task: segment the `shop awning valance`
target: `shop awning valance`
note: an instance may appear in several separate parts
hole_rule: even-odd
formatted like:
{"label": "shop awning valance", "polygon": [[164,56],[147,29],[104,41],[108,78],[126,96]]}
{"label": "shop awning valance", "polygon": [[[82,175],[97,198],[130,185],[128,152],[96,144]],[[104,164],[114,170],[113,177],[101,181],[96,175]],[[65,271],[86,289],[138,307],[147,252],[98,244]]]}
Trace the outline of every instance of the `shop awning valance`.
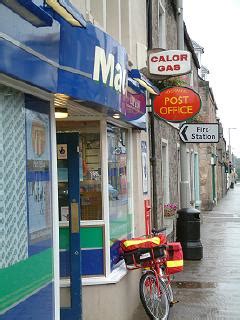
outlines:
{"label": "shop awning valance", "polygon": [[134,80],[130,75],[130,72],[128,72],[128,85],[128,91],[132,92],[130,91],[132,90],[129,90],[130,89],[134,90],[133,91],[133,93],[144,94],[146,89],[141,86],[138,81]]}
{"label": "shop awning valance", "polygon": [[140,85],[142,87],[150,93],[154,95],[158,95],[159,93],[159,92],[158,88],[151,83],[151,81],[137,69],[133,69],[129,71],[129,75],[133,80],[137,81]]}
{"label": "shop awning valance", "polygon": [[68,22],[73,26],[80,27],[86,27],[86,21],[84,18],[70,2],[71,1],[65,0],[46,0],[46,4],[52,8],[55,11]]}
{"label": "shop awning valance", "polygon": [[40,27],[51,26],[53,21],[52,17],[40,7],[35,4],[31,1],[27,0],[2,0],[1,3],[2,3],[20,16],[27,21],[33,25],[37,27]]}

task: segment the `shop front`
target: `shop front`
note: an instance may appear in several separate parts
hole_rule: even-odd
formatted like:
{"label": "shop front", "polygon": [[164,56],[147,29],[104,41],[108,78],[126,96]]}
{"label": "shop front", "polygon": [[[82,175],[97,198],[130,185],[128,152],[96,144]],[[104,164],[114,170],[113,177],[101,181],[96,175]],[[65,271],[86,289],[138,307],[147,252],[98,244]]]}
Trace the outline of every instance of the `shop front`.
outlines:
{"label": "shop front", "polygon": [[[138,156],[141,157],[141,147],[135,136],[141,135],[141,129],[145,128],[145,113],[146,107],[145,92],[135,84],[135,91],[128,89],[127,62],[126,50],[108,35],[90,24],[84,29],[70,31],[68,25],[61,21],[61,43],[63,47],[61,64],[79,71],[72,73],[67,69],[61,70],[58,86],[58,93],[73,97],[63,102],[60,95],[58,103],[67,108],[68,118],[56,120],[57,139],[57,147],[60,243],[61,306],[68,309],[75,305],[72,300],[74,293],[73,283],[79,283],[80,274],[83,288],[83,319],[90,317],[91,304],[97,305],[97,301],[90,293],[93,290],[101,296],[107,291],[109,295],[113,287],[105,285],[117,283],[127,273],[119,253],[119,239],[130,237],[134,234],[134,196],[142,189],[142,185],[134,187],[134,150],[138,149]],[[79,237],[76,249],[73,237],[73,211],[78,206],[80,220]],[[72,273],[73,268],[76,264],[71,257],[77,257],[80,252],[80,267]],[[93,297],[87,298],[89,294]]]}
{"label": "shop front", "polygon": [[[1,284],[0,293],[0,319],[6,320],[15,319],[23,320],[28,319],[58,319],[58,311],[59,305],[57,297],[59,284],[57,268],[58,259],[56,250],[57,240],[54,211],[56,200],[54,196],[54,180],[56,176],[52,162],[55,146],[52,138],[53,126],[55,122],[54,113],[51,107],[51,96],[49,92],[55,90],[58,76],[57,71],[58,54],[60,33],[59,24],[39,9],[36,14],[31,16],[31,23],[17,13],[17,8],[11,7],[12,1],[8,1],[6,6],[3,1],[0,5],[0,280]],[[34,23],[42,23],[44,27],[37,27]],[[48,46],[48,58],[44,55]],[[47,62],[47,58],[51,59],[52,64]],[[37,10],[37,6],[33,5],[33,10]]]}
{"label": "shop front", "polygon": [[[74,27],[56,12],[54,7],[36,5],[23,7],[32,14],[24,16],[24,11],[10,2],[0,4],[0,191],[0,257],[0,277],[2,285],[0,291],[0,319],[60,319],[59,294],[61,298],[61,319],[81,319],[82,309],[82,286],[96,285],[103,294],[102,285],[119,282],[126,272],[119,255],[119,240],[134,235],[134,213],[145,197],[149,197],[149,183],[146,175],[147,165],[145,161],[145,184],[143,188],[137,168],[142,172],[141,142],[147,143],[147,133],[138,129],[145,129],[145,95],[142,90],[128,91],[127,58],[126,50],[108,35],[91,24],[81,21],[80,26]],[[58,108],[69,116],[63,119],[55,119],[55,112]],[[6,21],[14,21],[11,25]]]}

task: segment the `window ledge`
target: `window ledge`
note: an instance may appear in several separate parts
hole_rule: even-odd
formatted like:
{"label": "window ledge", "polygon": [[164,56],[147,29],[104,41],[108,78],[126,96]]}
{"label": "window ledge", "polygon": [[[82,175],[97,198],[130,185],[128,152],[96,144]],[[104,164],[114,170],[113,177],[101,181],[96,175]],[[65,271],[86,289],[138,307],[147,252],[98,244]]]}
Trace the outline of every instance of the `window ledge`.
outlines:
{"label": "window ledge", "polygon": [[[119,282],[127,273],[127,270],[124,261],[121,261],[116,269],[114,269],[112,273],[109,276],[105,277],[88,277],[82,278],[82,286],[99,285],[114,284]],[[66,278],[64,279],[60,279],[60,287],[70,287],[70,278]]]}

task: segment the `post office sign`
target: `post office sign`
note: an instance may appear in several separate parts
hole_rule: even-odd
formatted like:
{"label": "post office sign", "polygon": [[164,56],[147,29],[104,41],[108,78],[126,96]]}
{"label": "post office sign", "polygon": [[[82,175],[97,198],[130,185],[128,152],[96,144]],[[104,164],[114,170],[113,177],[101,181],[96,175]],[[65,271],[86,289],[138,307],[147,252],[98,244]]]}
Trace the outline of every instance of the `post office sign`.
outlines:
{"label": "post office sign", "polygon": [[167,121],[172,122],[182,122],[186,120],[191,118],[199,112],[201,108],[201,100],[199,95],[193,90],[189,88],[183,87],[169,87],[161,91],[159,95],[155,97],[154,102],[154,113],[159,117]]}

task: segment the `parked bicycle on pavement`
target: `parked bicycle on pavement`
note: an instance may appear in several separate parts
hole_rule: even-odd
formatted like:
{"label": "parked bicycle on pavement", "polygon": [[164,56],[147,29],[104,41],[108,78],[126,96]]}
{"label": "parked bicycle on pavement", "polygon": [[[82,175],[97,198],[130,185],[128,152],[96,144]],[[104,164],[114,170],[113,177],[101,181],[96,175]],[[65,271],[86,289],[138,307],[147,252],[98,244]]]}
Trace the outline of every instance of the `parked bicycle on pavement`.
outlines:
{"label": "parked bicycle on pavement", "polygon": [[128,270],[133,270],[141,268],[143,270],[139,285],[139,290],[140,298],[144,308],[150,319],[157,320],[164,320],[168,319],[170,307],[174,304],[173,292],[171,286],[171,275],[177,272],[182,271],[183,267],[183,255],[181,245],[179,242],[167,243],[166,236],[162,232],[166,230],[166,228],[158,230],[153,229],[151,235],[127,240],[122,240],[120,246],[121,246],[122,254]]}

